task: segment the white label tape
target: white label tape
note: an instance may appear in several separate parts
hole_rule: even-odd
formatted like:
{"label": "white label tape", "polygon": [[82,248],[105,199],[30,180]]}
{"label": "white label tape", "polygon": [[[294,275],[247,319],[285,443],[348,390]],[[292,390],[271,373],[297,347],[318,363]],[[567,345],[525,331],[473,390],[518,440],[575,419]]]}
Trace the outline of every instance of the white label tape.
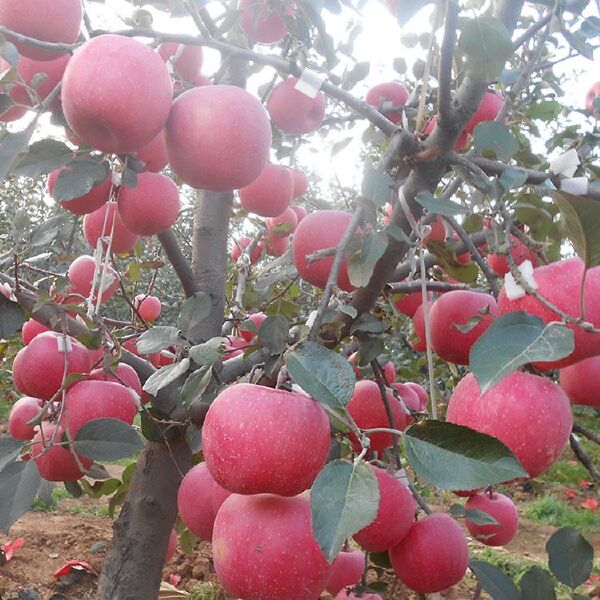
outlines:
{"label": "white label tape", "polygon": [[575,174],[576,170],[580,163],[578,155],[575,149],[570,149],[565,153],[550,162],[550,170],[555,174],[570,178]]}
{"label": "white label tape", "polygon": [[561,181],[561,189],[562,191],[576,195],[586,195],[588,192],[588,185],[589,183],[587,177],[577,177],[565,179]]}
{"label": "white label tape", "polygon": [[57,346],[59,352],[69,354],[72,350],[72,345],[70,337],[60,335],[62,336],[57,337]]}
{"label": "white label tape", "polygon": [[524,280],[531,289],[535,290],[539,287],[535,279],[534,274],[534,268],[532,263],[530,260],[526,260],[518,266],[518,268]]}
{"label": "white label tape", "polygon": [[116,172],[117,171],[112,171],[111,176],[111,182],[113,185],[120,186],[122,183],[122,173]]}
{"label": "white label tape", "polygon": [[312,99],[315,99],[324,82],[324,77],[312,70],[305,68],[302,73],[295,86],[295,89]]}
{"label": "white label tape", "polygon": [[511,272],[507,272],[504,279],[505,285],[504,285],[507,298],[510,300],[516,300],[522,298],[526,296],[526,292],[521,286],[517,284]]}

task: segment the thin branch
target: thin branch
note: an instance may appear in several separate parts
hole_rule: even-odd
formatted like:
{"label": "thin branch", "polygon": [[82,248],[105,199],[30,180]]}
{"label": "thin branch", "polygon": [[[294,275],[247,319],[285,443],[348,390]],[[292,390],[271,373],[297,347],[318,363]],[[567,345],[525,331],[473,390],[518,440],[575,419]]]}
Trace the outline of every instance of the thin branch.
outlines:
{"label": "thin branch", "polygon": [[524,44],[534,37],[536,33],[540,30],[550,22],[554,13],[554,10],[550,10],[539,20],[534,22],[526,31],[513,42],[513,50],[516,51]]}
{"label": "thin branch", "polygon": [[439,88],[438,91],[438,106],[439,122],[445,126],[451,121],[452,115],[451,107],[452,99],[451,89],[452,77],[452,68],[453,56],[456,43],[456,35],[458,16],[460,9],[458,2],[455,0],[446,0],[445,15],[445,26],[443,39],[440,54],[440,61],[438,73]]}
{"label": "thin branch", "polygon": [[[422,280],[409,281],[404,281],[386,284],[384,290],[388,293],[412,293],[421,291],[422,287]],[[473,288],[465,284],[456,284],[447,282],[430,280],[425,280],[425,288],[430,291],[435,291],[444,292],[456,290],[471,290]]]}
{"label": "thin branch", "polygon": [[600,445],[600,434],[586,428],[575,422],[572,429],[574,433],[577,433],[585,437],[596,444]]}
{"label": "thin branch", "polygon": [[380,392],[381,399],[384,405],[390,428],[388,431],[392,436],[392,454],[396,463],[396,468],[401,468],[401,460],[398,442],[401,435],[400,431],[396,430],[396,427],[393,415],[387,394],[386,382],[384,381],[385,375],[378,361],[375,359],[369,362]]}
{"label": "thin branch", "polygon": [[183,254],[180,248],[175,235],[171,228],[157,236],[164,250],[166,255],[181,283],[186,299],[192,296],[197,292],[197,288],[191,268],[189,263]]}
{"label": "thin branch", "polygon": [[574,454],[586,469],[597,484],[600,484],[600,471],[597,470],[593,464],[591,459],[587,453],[583,449],[579,441],[575,435],[571,433],[569,438],[569,442]]}
{"label": "thin branch", "polygon": [[49,42],[40,40],[18,33],[3,26],[0,26],[0,34],[6,37],[10,40],[14,40],[34,46],[45,50],[49,50],[62,53],[70,53],[74,51],[78,44],[68,44]]}

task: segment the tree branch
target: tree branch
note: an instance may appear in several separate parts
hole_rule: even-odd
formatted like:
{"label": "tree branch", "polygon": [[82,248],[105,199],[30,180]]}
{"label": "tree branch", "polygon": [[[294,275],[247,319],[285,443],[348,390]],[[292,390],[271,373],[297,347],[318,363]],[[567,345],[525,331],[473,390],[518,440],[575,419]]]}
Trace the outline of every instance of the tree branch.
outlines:
{"label": "tree branch", "polygon": [[586,469],[597,484],[600,484],[600,472],[595,467],[591,459],[583,449],[579,441],[575,435],[571,433],[569,440],[570,445],[576,457]]}
{"label": "tree branch", "polygon": [[452,113],[451,109],[452,103],[451,85],[452,79],[452,66],[454,50],[456,43],[456,35],[458,16],[460,9],[458,2],[455,0],[446,0],[444,34],[440,54],[440,61],[438,75],[439,86],[438,91],[438,106],[439,122],[445,126],[452,117]]}
{"label": "tree branch", "polygon": [[181,283],[186,299],[192,296],[198,291],[195,282],[193,273],[187,260],[180,249],[177,239],[172,229],[170,229],[157,235],[166,255]]}
{"label": "tree branch", "polygon": [[[422,280],[409,281],[404,281],[386,284],[384,288],[385,292],[394,294],[399,293],[409,293],[420,292],[422,287]],[[425,288],[430,291],[435,291],[444,292],[456,290],[471,290],[473,288],[465,284],[456,284],[447,282],[430,280],[425,280]]]}
{"label": "tree branch", "polygon": [[582,435],[591,441],[599,445],[600,445],[600,434],[586,428],[575,422],[574,421],[572,432],[577,433]]}

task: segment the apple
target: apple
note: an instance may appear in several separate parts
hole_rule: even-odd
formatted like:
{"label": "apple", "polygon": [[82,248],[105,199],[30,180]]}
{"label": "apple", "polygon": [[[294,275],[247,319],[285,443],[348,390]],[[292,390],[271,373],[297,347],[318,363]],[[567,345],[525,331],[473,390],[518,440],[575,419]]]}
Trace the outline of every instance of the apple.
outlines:
{"label": "apple", "polygon": [[[458,152],[462,151],[467,145],[469,137],[467,132],[463,130],[459,135],[454,145],[454,149]],[[433,131],[437,125],[438,120],[438,116],[436,115],[429,120],[424,129],[423,132],[426,135],[430,135]]]}
{"label": "apple", "polygon": [[[14,32],[42,41],[57,43],[74,44],[79,37],[83,12],[81,0],[0,0],[0,25]],[[35,60],[46,61],[55,59],[62,54],[47,50],[22,42],[17,41],[9,36],[6,37],[15,45],[21,55]]]}
{"label": "apple", "polygon": [[178,542],[176,533],[173,531],[171,531],[170,534],[166,553],[164,562],[167,563],[171,561],[174,555],[177,548],[177,542]]}
{"label": "apple", "polygon": [[[421,411],[421,401],[415,390],[406,384],[400,383],[392,383],[391,388],[395,391],[395,396],[400,398],[406,407],[412,411],[419,412]],[[408,415],[406,421],[405,429],[414,422],[414,418],[410,415]]]}
{"label": "apple", "polygon": [[[315,286],[324,289],[326,285],[334,259],[333,255],[317,260],[309,262],[306,257],[318,251],[337,247],[348,228],[352,219],[352,214],[336,210],[322,210],[311,213],[305,217],[297,227],[292,244],[293,260],[301,278]],[[337,283],[342,290],[350,292],[355,289],[350,282],[348,275],[346,258],[344,258],[341,267]]]}
{"label": "apple", "polygon": [[231,385],[219,394],[210,406],[203,426],[202,439],[204,456],[209,470],[218,484],[232,492],[248,494],[273,493],[285,496],[293,496],[309,488],[324,465],[328,455],[330,443],[330,427],[326,414],[317,402],[303,394],[243,383]]}
{"label": "apple", "polygon": [[444,242],[446,238],[446,231],[443,219],[439,214],[435,219],[435,220],[428,224],[430,228],[430,232],[423,238],[423,242],[426,246],[430,241]]}
{"label": "apple", "polygon": [[424,387],[419,384],[412,382],[406,382],[406,386],[410,387],[416,393],[419,400],[419,412],[423,412],[427,410],[427,407],[429,403],[429,396],[427,391]]}
{"label": "apple", "polygon": [[414,524],[404,539],[389,551],[389,557],[395,572],[402,582],[411,589],[422,594],[439,592],[459,582],[466,573],[468,565],[468,547],[466,538],[460,526],[448,515],[441,513],[434,513],[423,518]]}
{"label": "apple", "polygon": [[83,229],[85,240],[92,248],[96,248],[98,239],[102,237],[107,238],[104,242],[104,246],[107,247],[109,235],[113,232],[112,238],[111,251],[118,254],[131,252],[139,240],[139,236],[127,229],[121,218],[117,209],[117,204],[113,202],[109,202],[98,209],[84,216],[83,225]]}
{"label": "apple", "polygon": [[84,43],[74,54],[68,64],[63,78],[61,100],[66,121],[75,134],[88,145],[103,152],[122,154],[133,152],[147,145],[157,136],[165,124],[171,108],[173,90],[170,75],[162,59],[148,46],[129,37],[108,34],[92,38]]}
{"label": "apple", "polygon": [[82,255],[72,262],[67,272],[67,276],[72,286],[72,292],[79,294],[85,298],[89,297],[92,288],[92,284],[95,276],[96,278],[94,290],[94,298],[99,293],[102,276],[104,281],[101,297],[102,302],[108,301],[119,287],[119,278],[117,272],[108,265],[100,264],[96,271],[96,261],[92,256],[86,255]]}
{"label": "apple", "polygon": [[212,500],[211,502],[215,517],[218,512],[220,508],[225,501],[232,493],[221,486],[215,481],[212,490]]}
{"label": "apple", "polygon": [[400,110],[406,103],[409,97],[409,92],[403,85],[397,82],[385,82],[377,85],[370,89],[367,94],[365,100],[368,104],[376,108],[392,122],[396,124],[400,122],[402,117],[402,111]]}
{"label": "apple", "polygon": [[498,524],[477,525],[465,516],[465,524],[473,537],[485,545],[494,547],[507,545],[516,535],[518,524],[518,517],[517,510],[513,502],[509,497],[497,492],[490,493],[485,492],[471,495],[465,506],[465,510],[478,510],[484,512],[496,520]]}
{"label": "apple", "polygon": [[13,384],[16,390],[24,394],[27,393],[24,385],[22,380],[23,374],[23,361],[26,351],[26,347],[22,347],[16,354],[13,360],[12,369],[12,374]]}
{"label": "apple", "polygon": [[285,167],[267,163],[258,176],[253,182],[239,190],[239,195],[242,207],[247,211],[266,217],[276,217],[281,214],[289,207],[293,193],[293,178],[289,170]]}
{"label": "apple", "polygon": [[292,174],[293,180],[293,199],[296,200],[304,196],[308,189],[309,183],[308,177],[302,172],[296,169],[287,167]]}
{"label": "apple", "polygon": [[[240,26],[250,41],[265,44],[275,44],[282,40],[288,30],[281,12],[270,7],[266,0],[238,0],[238,8],[241,12]],[[289,9],[285,13],[287,16],[293,14],[293,9]]]}
{"label": "apple", "polygon": [[483,97],[477,109],[465,126],[464,131],[470,134],[474,131],[477,125],[481,122],[495,120],[503,105],[504,99],[499,93],[493,92],[486,92]]}
{"label": "apple", "polygon": [[194,535],[203,540],[211,540],[216,512],[213,507],[213,486],[217,486],[204,461],[192,467],[186,474],[182,480],[178,491],[177,502],[179,515],[184,524]]}
{"label": "apple", "polygon": [[[59,201],[62,207],[72,213],[78,215],[84,215],[96,211],[106,204],[109,198],[112,185],[110,175],[104,181],[92,187],[90,191],[79,197],[69,200]],[[57,178],[64,169],[71,170],[73,169],[67,166],[55,170],[49,174],[47,183],[48,191],[55,199],[54,189]]]}
{"label": "apple", "polygon": [[[529,248],[515,236],[511,236],[510,241],[510,253],[517,266],[528,259],[535,268],[538,264],[535,256]],[[505,253],[496,254],[491,253],[487,255],[487,261],[492,271],[498,275],[503,276],[510,271],[508,260]]]}
{"label": "apple", "polygon": [[[538,293],[559,309],[575,318],[581,315],[580,301],[580,293],[584,267],[582,260],[576,257],[548,264],[534,269],[533,275],[538,286]],[[600,335],[590,332],[586,332],[576,325],[568,325],[575,333],[575,348],[571,354],[561,360],[535,363],[536,367],[545,370],[565,367],[600,353]],[[510,300],[507,296],[505,286],[501,289],[498,299],[498,308],[501,315],[514,311],[523,310],[540,318],[546,323],[560,321],[561,317],[538,301],[534,296],[528,295],[519,299]],[[587,271],[584,290],[585,320],[600,328],[600,304],[597,300],[600,296],[600,267],[594,267]]]}
{"label": "apple", "polygon": [[[424,312],[423,304],[420,304],[415,312],[413,319],[413,323],[414,337],[416,338],[416,342],[411,344],[414,350],[421,352],[425,352],[427,348],[425,331]],[[431,305],[428,301],[427,305],[429,312],[431,309]]]}
{"label": "apple", "polygon": [[121,384],[132,389],[138,396],[142,396],[142,385],[136,371],[129,365],[125,363],[119,363],[114,370],[114,374],[106,371],[102,368],[95,369],[91,371],[87,378],[88,380],[107,381]]}
{"label": "apple", "polygon": [[168,158],[166,148],[164,128],[147,144],[135,152],[135,157],[144,164],[145,170],[157,173],[166,167],[168,163]]}
{"label": "apple", "polygon": [[[49,61],[34,60],[20,55],[16,68],[19,78],[10,89],[8,96],[17,104],[32,106],[40,101],[44,101],[60,82],[63,76],[66,66],[71,56],[66,54]],[[7,122],[19,119],[27,112],[25,108],[19,106],[15,106],[6,110],[0,117],[0,121]],[[0,58],[0,72],[5,72],[13,66],[5,60]],[[31,90],[33,81],[44,75],[40,83],[35,86],[35,91]],[[20,83],[21,79],[25,83]]]}
{"label": "apple", "polygon": [[320,126],[325,116],[326,102],[325,94],[319,91],[314,99],[295,89],[298,79],[291,76],[277,84],[272,91],[267,102],[267,109],[274,125],[285,133],[295,135],[309,134],[317,130]]}
{"label": "apple", "polygon": [[342,589],[335,597],[334,600],[383,600],[382,596],[376,593],[362,593],[358,596],[356,592],[351,591],[349,588]]}
{"label": "apple", "polygon": [[22,340],[25,346],[29,344],[33,338],[42,333],[50,330],[49,328],[32,318],[31,318],[25,322],[22,327],[21,334]]}
{"label": "apple", "polygon": [[36,432],[34,428],[26,423],[33,419],[41,412],[43,404],[41,400],[33,397],[25,396],[16,401],[12,406],[8,418],[8,422],[7,426],[8,432],[14,439],[26,441],[33,438]]}
{"label": "apple", "polygon": [[213,85],[213,81],[205,75],[200,74],[193,80],[193,85],[196,87],[209,86]]}
{"label": "apple", "polygon": [[[20,380],[28,395],[45,400],[49,400],[61,389],[65,367],[65,340],[63,335],[49,330],[34,337],[27,346],[18,366],[20,373]],[[77,373],[88,373],[91,367],[89,351],[79,342],[70,336],[66,336],[66,345],[71,349],[68,353],[68,363],[66,371],[66,375]]]}
{"label": "apple", "polygon": [[216,516],[212,541],[214,566],[218,578],[227,593],[236,598],[250,598],[264,600],[315,600],[325,587],[330,568],[312,533],[310,504],[307,497],[284,497],[268,494],[253,495],[249,496],[233,494],[224,502]]}
{"label": "apple", "polygon": [[291,209],[295,212],[297,219],[297,223],[300,223],[308,214],[308,212],[305,207],[304,207],[300,205],[296,205],[291,207]]}
{"label": "apple", "polygon": [[275,217],[270,217],[266,219],[266,224],[269,234],[274,237],[281,237],[285,238],[294,233],[298,222],[298,218],[295,211],[290,207],[288,206],[281,214]]}
{"label": "apple", "polygon": [[[355,385],[354,391],[347,408],[350,415],[360,429],[385,428],[392,428],[390,423],[378,384],[370,380],[360,380]],[[394,429],[403,430],[406,426],[410,417],[393,394],[391,389],[387,388],[386,395],[394,421]],[[391,433],[377,432],[368,435],[371,443],[370,450],[378,452],[393,446],[393,437]],[[360,443],[355,434],[351,433],[349,435],[352,444],[356,449],[360,448]]]}
{"label": "apple", "polygon": [[164,366],[174,363],[176,358],[174,353],[170,352],[166,350],[164,350],[159,353],[149,355],[149,360],[152,365],[157,369]]}
{"label": "apple", "polygon": [[[469,353],[472,346],[492,323],[492,315],[497,315],[497,306],[495,298],[490,294],[483,293],[466,290],[454,290],[445,293],[438,297],[432,305],[429,313],[431,333],[431,341],[432,349],[444,360],[457,364],[469,365]],[[466,333],[462,333],[456,326],[466,326],[472,318],[481,318],[479,322]],[[484,314],[480,311],[490,311]]]}
{"label": "apple", "polygon": [[146,321],[155,321],[160,316],[162,308],[160,300],[155,296],[144,294],[140,294],[135,296],[133,303],[142,319]]}
{"label": "apple", "polygon": [[591,86],[586,95],[585,102],[585,106],[586,110],[593,112],[594,108],[594,101],[596,97],[600,95],[600,82],[596,82]]}
{"label": "apple", "polygon": [[335,559],[331,566],[329,576],[325,588],[327,592],[334,596],[347,587],[356,585],[361,579],[365,566],[365,554],[359,550],[347,549],[349,550],[342,550]]}
{"label": "apple", "polygon": [[271,235],[267,235],[266,244],[266,251],[269,256],[278,257],[283,255],[288,250],[290,243],[290,237],[276,237]]}
{"label": "apple", "polygon": [[560,384],[563,389],[569,398],[572,404],[588,406],[600,408],[600,356],[595,356],[576,363],[560,370],[559,375]]}
{"label": "apple", "polygon": [[560,387],[549,379],[521,372],[514,372],[508,376],[482,395],[474,375],[470,373],[459,382],[451,395],[446,416],[447,421],[466,426],[499,439],[514,453],[531,477],[536,477],[547,470],[561,455],[570,435],[573,419],[569,399]]}
{"label": "apple", "polygon": [[267,314],[260,312],[262,313],[255,313],[248,316],[248,318],[241,324],[248,323],[252,323],[254,326],[254,330],[250,329],[247,330],[242,328],[240,330],[240,335],[245,341],[250,342],[256,337],[256,332],[258,332],[262,323],[267,319]]}
{"label": "apple", "polygon": [[[237,240],[235,240],[230,255],[233,262],[237,262],[241,255],[242,251],[245,251],[251,244],[253,240],[249,237],[244,235]],[[262,255],[264,249],[264,245],[262,241],[259,241],[254,247],[250,255],[250,263],[253,265],[259,261]]]}
{"label": "apple", "polygon": [[[393,293],[390,297],[393,303],[393,305],[397,311],[410,317],[414,317],[418,307],[422,304],[423,296],[421,291],[415,291],[417,292],[401,293]],[[427,292],[427,296],[431,304],[432,296],[432,292]],[[408,283],[408,280],[403,280],[399,283],[405,282]]]}
{"label": "apple", "polygon": [[271,129],[267,113],[258,99],[239,87],[227,85],[214,85],[194,88],[183,93],[175,99],[166,128],[166,147],[172,169],[184,182],[195,188],[219,191],[229,191],[247,186],[259,176],[268,159],[272,138]]}
{"label": "apple", "polygon": [[129,231],[142,236],[154,235],[168,230],[177,220],[180,208],[179,190],[173,180],[163,174],[151,172],[137,174],[137,185],[133,188],[125,186],[121,187],[118,198],[118,212],[124,225]]}
{"label": "apple", "polygon": [[193,82],[200,73],[203,62],[203,50],[201,46],[197,45],[185,45],[174,42],[165,42],[159,46],[157,50],[162,59],[173,66],[174,70],[184,81]]}
{"label": "apple", "polygon": [[[48,481],[60,482],[77,480],[84,476],[84,472],[80,468],[79,464],[86,470],[90,468],[93,461],[81,455],[77,455],[69,448],[57,445],[61,443],[64,430],[63,426],[52,423],[43,422],[33,439],[31,451],[31,456],[37,467],[42,478]],[[54,444],[50,444],[54,435]]]}
{"label": "apple", "polygon": [[389,549],[403,540],[413,526],[417,504],[407,486],[401,481],[382,468],[372,467],[377,479],[380,495],[380,502],[375,520],[370,524],[353,535],[354,539],[366,550],[370,552],[381,552]]}

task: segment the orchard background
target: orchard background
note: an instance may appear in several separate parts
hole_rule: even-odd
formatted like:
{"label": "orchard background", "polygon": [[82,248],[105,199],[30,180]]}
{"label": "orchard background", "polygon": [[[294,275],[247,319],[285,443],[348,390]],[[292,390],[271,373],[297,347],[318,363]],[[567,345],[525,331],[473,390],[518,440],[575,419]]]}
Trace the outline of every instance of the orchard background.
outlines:
{"label": "orchard background", "polygon": [[[593,555],[598,542],[600,363],[600,197],[596,118],[600,83],[581,89],[580,66],[592,62],[600,33],[599,6],[587,1],[404,1],[296,0],[111,2],[70,0],[0,0],[1,68],[0,336],[3,431],[0,441],[0,527],[7,536],[1,555],[0,592],[11,598],[240,598],[250,600],[435,597],[513,599],[597,597]],[[370,62],[355,60],[365,18],[385,14],[398,42],[369,49]],[[93,563],[70,565],[50,579],[61,558]]]}

